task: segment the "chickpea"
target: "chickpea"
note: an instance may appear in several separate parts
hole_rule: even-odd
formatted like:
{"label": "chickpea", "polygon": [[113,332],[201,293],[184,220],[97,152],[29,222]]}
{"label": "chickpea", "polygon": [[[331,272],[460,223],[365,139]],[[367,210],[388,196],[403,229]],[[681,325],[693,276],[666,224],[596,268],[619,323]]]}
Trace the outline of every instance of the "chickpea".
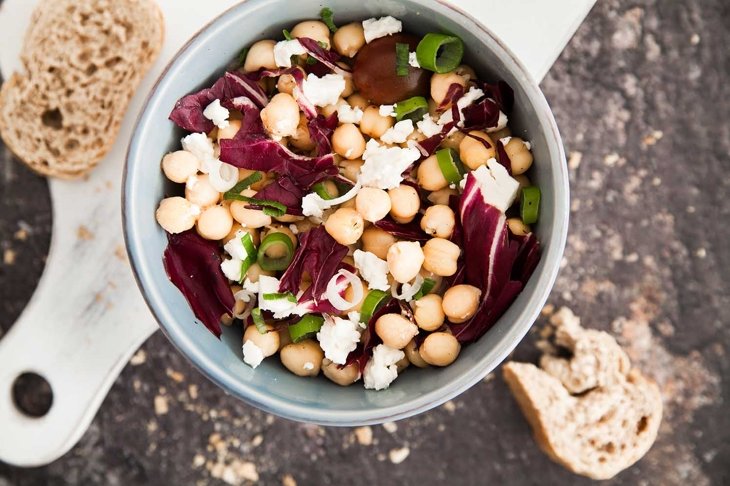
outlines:
{"label": "chickpea", "polygon": [[318,224],[313,222],[309,219],[304,219],[294,223],[298,231],[298,233],[302,233],[307,231],[317,226],[318,226]]}
{"label": "chickpea", "polygon": [[325,358],[322,364],[322,372],[328,379],[341,386],[348,386],[359,380],[360,376],[360,372],[357,364],[354,363],[343,367]]}
{"label": "chickpea", "polygon": [[285,328],[279,331],[278,330],[279,338],[279,350],[280,350],[287,345],[291,343],[292,343],[291,336],[290,336],[288,328]]}
{"label": "chickpea", "polygon": [[[363,290],[362,296],[359,302],[356,302],[354,306],[348,309],[348,312],[355,311],[360,312],[362,308],[362,305],[369,291],[369,289],[365,283],[361,280],[360,280]],[[353,302],[355,296],[355,292],[352,284],[345,289],[344,295],[344,299],[349,302]],[[354,261],[353,264],[354,267]]]}
{"label": "chickpea", "polygon": [[[230,206],[230,211],[234,219],[241,224],[242,227],[247,228],[260,228],[271,225],[272,221],[271,217],[265,214],[261,210],[249,209],[246,207],[249,203],[242,201],[233,201]],[[255,197],[256,191],[249,189],[245,189],[241,194],[248,197]]]}
{"label": "chickpea", "polygon": [[420,356],[419,349],[417,348],[415,340],[411,340],[406,346],[403,350],[409,362],[415,366],[421,368],[425,368],[429,366],[429,364],[423,360],[424,359]]}
{"label": "chickpea", "polygon": [[328,117],[338,111],[339,107],[340,106],[348,103],[341,96],[336,103],[328,105],[320,109],[321,114],[325,117]]}
{"label": "chickpea", "polygon": [[426,209],[420,224],[423,231],[431,236],[449,239],[453,233],[455,226],[455,215],[452,209],[446,205],[435,205]]}
{"label": "chickpea", "polygon": [[339,163],[340,171],[343,176],[354,183],[357,181],[361,168],[364,163],[363,159],[356,159],[352,160],[344,160]]}
{"label": "chickpea", "polygon": [[259,332],[255,325],[249,325],[244,332],[243,339],[243,343],[251,341],[262,350],[265,358],[273,355],[278,351],[280,342],[280,337],[278,332],[274,331],[273,327],[267,324],[266,326],[267,332],[263,334]]}
{"label": "chickpea", "polygon": [[434,204],[449,205],[451,195],[458,195],[458,191],[449,187],[440,190],[435,191],[428,195],[427,199]]}
{"label": "chickpea", "polygon": [[531,232],[530,226],[525,224],[520,218],[509,218],[506,222],[511,233],[517,236],[525,236]]}
{"label": "chickpea", "polygon": [[332,145],[335,152],[349,160],[359,159],[364,154],[366,143],[364,138],[357,126],[351,123],[345,123],[337,127],[334,131],[332,137]]}
{"label": "chickpea", "polygon": [[275,69],[277,68],[274,56],[274,47],[277,41],[271,40],[261,40],[251,45],[247,54],[246,57],[243,68],[245,72],[255,72],[262,68],[269,69]]}
{"label": "chickpea", "polygon": [[404,357],[396,363],[397,370],[399,374],[404,370],[410,365],[410,362],[405,354],[404,353]]}
{"label": "chickpea", "polygon": [[345,245],[353,244],[359,240],[363,233],[364,227],[364,222],[362,216],[355,210],[351,208],[340,208],[331,215],[325,223],[325,230],[339,243]]}
{"label": "chickpea", "polygon": [[217,138],[218,144],[223,139],[233,139],[240,129],[242,124],[241,120],[233,120],[229,120],[229,124],[225,129],[218,128]]}
{"label": "chickpea", "polygon": [[438,329],[443,325],[445,317],[442,306],[442,298],[437,294],[428,294],[413,302],[412,305],[414,309],[414,318],[418,327],[426,331],[434,331]]}
{"label": "chickpea", "polygon": [[457,339],[451,334],[444,332],[436,332],[429,335],[424,341],[419,349],[419,353],[423,361],[434,366],[439,366],[441,367],[449,365],[455,361],[460,352],[461,346]]}
{"label": "chickpea", "polygon": [[448,240],[441,238],[433,238],[424,245],[423,251],[425,259],[423,265],[425,269],[437,275],[447,277],[455,274],[457,270],[457,262],[461,252],[460,248],[454,243]]}
{"label": "chickpea", "polygon": [[298,126],[300,122],[300,114],[299,107],[295,99],[291,95],[284,93],[277,93],[271,100],[266,107],[261,110],[260,116],[266,130],[274,137],[278,138],[296,135]]}
{"label": "chickpea", "polygon": [[389,271],[398,283],[403,283],[409,282],[418,275],[424,262],[424,253],[420,246],[417,242],[408,242],[403,241],[397,242],[390,246],[386,255]]}
{"label": "chickpea", "polygon": [[357,53],[365,44],[364,30],[360,22],[354,22],[338,28],[333,37],[333,42],[335,50],[341,55],[346,57],[353,58]]}
{"label": "chickpea", "polygon": [[354,108],[359,108],[364,111],[369,105],[368,100],[363,96],[357,93],[348,97],[347,100],[348,104]]}
{"label": "chickpea", "polygon": [[441,113],[439,110],[439,105],[431,98],[428,99],[429,114],[433,119],[438,120],[440,117]]}
{"label": "chickpea", "polygon": [[297,83],[293,75],[289,74],[283,74],[278,78],[277,82],[276,87],[279,92],[288,94],[293,96],[293,92],[297,85]]}
{"label": "chickpea", "polygon": [[246,274],[246,278],[252,282],[257,283],[261,275],[268,276],[274,276],[276,272],[263,270],[257,263],[253,263],[249,268]]}
{"label": "chickpea", "polygon": [[280,358],[282,363],[288,370],[297,375],[302,377],[315,376],[319,374],[324,356],[323,352],[316,341],[309,339],[296,343],[292,343],[285,346],[280,350]]}
{"label": "chickpea", "polygon": [[178,234],[193,228],[200,213],[200,208],[182,197],[170,197],[162,200],[156,212],[156,218],[159,225],[167,232],[173,234]]}
{"label": "chickpea", "polygon": [[385,345],[397,349],[403,349],[418,333],[418,327],[409,320],[399,314],[391,313],[393,314],[385,314],[378,318],[375,324],[375,332],[382,340]]}
{"label": "chickpea", "polygon": [[448,187],[449,183],[444,176],[439,166],[436,155],[434,154],[422,161],[418,167],[417,172],[417,179],[419,186],[428,191],[438,191]]}
{"label": "chickpea", "polygon": [[[356,88],[354,82],[353,76],[344,76],[345,84],[345,88],[340,95],[344,98],[347,98],[355,92]],[[338,66],[349,69],[346,63],[342,62],[337,62]]]}
{"label": "chickpea", "polygon": [[436,73],[432,75],[430,90],[431,97],[437,104],[441,105],[446,99],[447,94],[451,85],[456,84],[466,87],[467,83],[467,79],[463,76],[454,71],[442,74]]}
{"label": "chickpea", "polygon": [[[263,240],[268,236],[275,233],[280,233],[286,235],[292,241],[294,249],[297,249],[298,241],[296,236],[288,227],[282,226],[272,226],[266,231],[262,233],[261,238]],[[272,245],[266,250],[265,254],[271,258],[276,259],[284,257],[287,253],[281,245]]]}
{"label": "chickpea", "polygon": [[393,235],[381,229],[374,226],[371,226],[364,230],[362,237],[362,242],[363,250],[374,254],[379,258],[385,260],[389,249],[397,240]]}
{"label": "chickpea", "polygon": [[511,162],[511,166],[512,174],[517,175],[525,173],[531,166],[533,162],[533,156],[524,141],[520,138],[516,137],[512,137],[504,148]]}
{"label": "chickpea", "polygon": [[449,288],[444,295],[442,303],[444,313],[450,322],[458,324],[464,322],[473,317],[477,310],[480,302],[481,290],[476,287],[470,285],[462,284]]}
{"label": "chickpea", "polygon": [[391,202],[391,209],[390,213],[394,220],[399,223],[408,223],[414,219],[420,208],[420,198],[416,189],[409,185],[402,184],[398,187],[388,191]]}
{"label": "chickpea", "polygon": [[[246,303],[241,300],[236,299],[234,305],[232,313],[234,315],[239,315],[245,310]],[[229,327],[234,323],[234,318],[231,314],[227,313],[222,316],[221,321],[222,324]],[[233,295],[242,290],[242,287],[237,285],[232,285],[230,288]]]}
{"label": "chickpea", "polygon": [[531,186],[532,184],[529,178],[524,174],[519,174],[521,175],[513,175],[513,178],[518,181],[519,185],[520,183],[519,189],[520,193],[523,188]]}
{"label": "chickpea", "polygon": [[499,140],[507,137],[511,137],[511,131],[509,127],[505,127],[501,129],[490,133],[490,138],[493,140]]}
{"label": "chickpea", "polygon": [[230,212],[226,207],[220,206],[213,206],[204,210],[199,217],[196,225],[197,233],[205,239],[218,241],[226,237],[232,228],[233,223],[233,219]]}
{"label": "chickpea", "polygon": [[185,190],[185,198],[190,202],[202,208],[205,208],[217,204],[220,198],[220,193],[211,185],[208,174],[201,174],[192,176],[187,180]]}
{"label": "chickpea", "polygon": [[360,130],[364,134],[374,138],[380,138],[387,130],[393,126],[395,122],[395,118],[390,116],[382,116],[380,115],[378,106],[371,105],[364,109],[363,116],[360,125]]}
{"label": "chickpea", "polygon": [[374,222],[384,219],[391,210],[391,199],[388,193],[382,189],[367,187],[363,187],[355,198],[356,209],[362,216],[365,221]]}
{"label": "chickpea", "polygon": [[281,216],[274,217],[275,220],[281,223],[294,223],[300,221],[305,218],[302,216],[293,215],[287,214],[285,214]]}
{"label": "chickpea", "polygon": [[330,30],[324,22],[318,21],[310,21],[299,22],[291,31],[292,37],[296,38],[305,37],[310,38],[316,41],[326,44],[326,49],[330,49]]}
{"label": "chickpea", "polygon": [[259,231],[255,229],[249,228],[243,228],[238,222],[234,222],[230,231],[227,236],[223,238],[222,243],[225,244],[235,238],[239,232],[248,233],[251,237],[252,241],[256,247],[260,242],[260,238]]}
{"label": "chickpea", "polygon": [[468,65],[462,64],[456,68],[454,72],[467,80],[467,82],[477,79],[477,77],[474,69]]}
{"label": "chickpea", "polygon": [[289,141],[294,148],[304,151],[309,151],[314,149],[316,145],[312,139],[309,131],[307,119],[304,117],[300,117],[299,123],[294,134],[289,137]]}
{"label": "chickpea", "polygon": [[185,183],[188,178],[197,174],[200,166],[200,163],[196,156],[186,150],[181,150],[165,155],[162,161],[162,169],[166,177],[171,181],[177,183]]}
{"label": "chickpea", "polygon": [[466,136],[465,132],[457,131],[447,136],[442,142],[441,145],[442,148],[450,148],[454,150],[458,151],[461,143]]}
{"label": "chickpea", "polygon": [[[488,160],[496,156],[496,152],[495,145],[491,138],[486,133],[478,131],[471,131],[468,136],[463,139],[459,146],[459,152],[462,162],[470,169],[474,170],[481,166],[486,164]],[[487,142],[490,147],[489,149],[480,141],[471,137],[476,137]]]}

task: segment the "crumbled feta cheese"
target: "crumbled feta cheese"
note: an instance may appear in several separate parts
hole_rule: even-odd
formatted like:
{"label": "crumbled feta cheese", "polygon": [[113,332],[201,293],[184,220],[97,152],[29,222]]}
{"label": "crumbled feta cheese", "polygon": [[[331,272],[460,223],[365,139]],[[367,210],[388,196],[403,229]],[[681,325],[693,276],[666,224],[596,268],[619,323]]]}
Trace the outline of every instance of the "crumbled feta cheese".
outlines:
{"label": "crumbled feta cheese", "polygon": [[205,133],[193,133],[181,139],[181,142],[183,149],[191,153],[203,164],[209,160],[215,158],[215,150],[212,142]]}
{"label": "crumbled feta cheese", "polygon": [[407,119],[396,123],[393,127],[389,128],[380,138],[382,142],[391,144],[394,143],[404,143],[413,132],[414,128],[412,120]]}
{"label": "crumbled feta cheese", "polygon": [[475,177],[485,203],[490,205],[504,212],[511,207],[519,191],[520,186],[519,182],[510,176],[506,168],[495,159],[492,158],[487,161],[487,166],[481,166],[471,173]]}
{"label": "crumbled feta cheese", "polygon": [[357,107],[354,108],[347,104],[340,104],[337,110],[339,122],[342,123],[349,123],[358,124],[361,122],[363,115],[363,111],[361,108]]}
{"label": "crumbled feta cheese", "polygon": [[378,19],[372,18],[362,21],[366,43],[369,43],[378,38],[397,33],[402,32],[402,22],[391,16],[386,16]]}
{"label": "crumbled feta cheese", "polygon": [[243,345],[242,349],[243,353],[243,361],[254,369],[260,365],[264,358],[263,350],[252,341],[248,339]]}
{"label": "crumbled feta cheese", "polygon": [[351,320],[347,320],[334,316],[328,316],[321,327],[316,336],[321,348],[324,352],[326,358],[337,364],[345,364],[348,356],[351,352],[355,350],[360,340],[360,333],[357,322]]}
{"label": "crumbled feta cheese", "polygon": [[411,147],[406,148],[381,146],[375,139],[370,139],[366,145],[366,149],[362,157],[364,161],[358,180],[363,186],[374,187],[387,190],[398,187],[402,180],[402,174],[408,167],[421,158],[421,154],[418,149]]}
{"label": "crumbled feta cheese", "polygon": [[528,151],[531,151],[531,143],[529,141],[525,141],[523,142]]}
{"label": "crumbled feta cheese", "polygon": [[395,109],[395,105],[381,105],[379,108],[379,112],[380,116],[386,117],[390,116],[391,117],[396,117]]}
{"label": "crumbled feta cheese", "polygon": [[293,56],[297,56],[308,53],[307,51],[297,38],[292,40],[286,40],[276,43],[274,47],[274,57],[276,65],[280,67],[288,68],[292,67],[291,58]]}
{"label": "crumbled feta cheese", "polygon": [[338,198],[327,200],[324,199],[316,193],[311,193],[305,196],[302,201],[302,211],[305,216],[321,219],[325,210],[348,201],[357,196],[357,194],[363,186],[358,182],[346,193]]}
{"label": "crumbled feta cheese", "polygon": [[241,260],[235,259],[227,259],[220,263],[221,270],[226,277],[227,278],[232,281],[239,282],[242,277],[242,267]]}
{"label": "crumbled feta cheese", "polygon": [[229,110],[222,106],[220,100],[216,99],[206,107],[206,108],[203,112],[204,117],[213,122],[218,128],[223,129],[227,128],[229,125],[229,121],[228,121],[230,114]]}
{"label": "crumbled feta cheese", "polygon": [[241,230],[238,230],[229,242],[224,245],[224,250],[232,257],[241,261],[245,260],[249,256],[243,244],[242,239],[247,233]]}
{"label": "crumbled feta cheese", "polygon": [[260,286],[258,282],[253,282],[248,278],[246,278],[243,283],[242,288],[243,286],[243,289],[256,294],[259,292]]}
{"label": "crumbled feta cheese", "polygon": [[391,288],[388,282],[388,266],[387,262],[381,259],[372,253],[360,250],[356,250],[353,255],[355,266],[363,279],[367,281],[369,289],[375,289],[385,291]]}
{"label": "crumbled feta cheese", "polygon": [[336,74],[328,74],[320,78],[315,75],[310,73],[303,82],[303,91],[304,95],[310,102],[316,106],[323,107],[336,104],[340,96],[345,89],[345,81],[342,75]]}
{"label": "crumbled feta cheese", "polygon": [[503,137],[505,138],[501,138],[500,141],[501,142],[503,146],[505,146],[509,143],[512,138],[513,137]]}
{"label": "crumbled feta cheese", "polygon": [[391,348],[384,344],[380,344],[374,348],[372,357],[365,366],[363,378],[364,378],[364,385],[366,389],[382,390],[388,388],[391,383],[397,378],[398,374],[396,363],[405,357],[403,351]]}
{"label": "crumbled feta cheese", "polygon": [[391,293],[395,298],[409,302],[413,301],[414,296],[418,293],[423,285],[424,281],[423,275],[418,274],[413,282],[406,282],[401,285],[400,294],[396,294],[396,286],[392,289]]}
{"label": "crumbled feta cheese", "polygon": [[[470,90],[457,100],[456,104],[459,111],[459,122],[456,124],[460,127],[464,126],[463,122],[464,118],[463,110],[468,106],[474,103],[477,99],[481,98],[484,94],[482,90],[471,86]],[[438,121],[439,125],[443,126],[453,122],[453,111],[450,109],[442,113]],[[454,127],[449,134],[450,134],[456,131],[456,127]]]}
{"label": "crumbled feta cheese", "polygon": [[297,235],[299,232],[298,226],[295,224],[290,224],[289,227],[290,231],[295,235]]}
{"label": "crumbled feta cheese", "polygon": [[439,123],[434,122],[430,114],[426,113],[421,121],[418,121],[417,124],[418,129],[424,136],[429,137],[436,135],[440,133],[443,127]]}
{"label": "crumbled feta cheese", "polygon": [[360,312],[354,311],[350,311],[347,315],[350,320],[356,323],[360,323],[361,316]]}
{"label": "crumbled feta cheese", "polygon": [[408,62],[410,66],[415,68],[419,68],[421,67],[417,59],[417,53],[415,52],[409,52],[409,58]]}
{"label": "crumbled feta cheese", "polygon": [[486,129],[486,132],[490,133],[498,131],[503,129],[507,126],[508,122],[508,118],[506,114],[501,111],[500,112],[498,121],[497,126],[489,128]]}
{"label": "crumbled feta cheese", "polygon": [[269,311],[274,313],[274,318],[278,319],[282,319],[293,314],[299,314],[300,311],[297,307],[297,303],[285,298],[281,298],[273,300],[268,300],[263,297],[266,294],[272,294],[279,293],[279,278],[262,275],[259,278],[259,293],[258,300],[260,309]]}
{"label": "crumbled feta cheese", "polygon": [[303,368],[304,370],[309,371],[314,369],[314,364],[311,362],[306,362],[305,364],[304,362]]}

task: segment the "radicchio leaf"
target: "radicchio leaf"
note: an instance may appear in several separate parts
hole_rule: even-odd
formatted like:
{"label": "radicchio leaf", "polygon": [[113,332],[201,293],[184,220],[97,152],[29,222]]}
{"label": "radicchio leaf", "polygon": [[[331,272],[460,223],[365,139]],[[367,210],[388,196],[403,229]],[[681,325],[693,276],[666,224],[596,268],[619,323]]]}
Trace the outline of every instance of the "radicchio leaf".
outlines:
{"label": "radicchio leaf", "polygon": [[309,120],[317,116],[317,111],[315,105],[310,102],[303,93],[303,82],[305,78],[305,73],[300,67],[295,66],[290,68],[274,70],[264,70],[257,73],[256,76],[260,78],[271,77],[279,77],[283,75],[291,75],[296,83],[293,89],[292,94],[302,110]]}
{"label": "radicchio leaf", "polygon": [[496,127],[498,123],[500,114],[500,108],[497,102],[487,97],[476,103],[469,105],[462,110],[463,114],[463,130],[484,130],[488,128]]}
{"label": "radicchio leaf", "polygon": [[505,149],[505,147],[501,140],[496,140],[496,150],[497,160],[501,165],[505,167],[510,175],[512,174],[512,167],[511,160]]}
{"label": "radicchio leaf", "polygon": [[509,235],[519,243],[519,249],[512,272],[511,279],[521,281],[525,285],[539,262],[540,256],[540,244],[533,232],[527,235],[521,236]]}
{"label": "radicchio leaf", "polygon": [[[301,202],[304,195],[303,191],[287,176],[282,176],[277,178],[274,182],[268,185],[261,190],[257,192],[255,198],[270,201],[275,201],[287,206],[287,214],[297,215],[301,215]],[[248,205],[253,209],[263,209],[254,205]]]}
{"label": "radicchio leaf", "polygon": [[395,222],[392,218],[388,217],[375,222],[374,225],[379,228],[402,240],[422,242],[428,241],[430,238],[420,227],[419,219],[414,219],[413,221],[404,224]]}
{"label": "radicchio leaf", "polygon": [[494,84],[483,83],[481,87],[487,97],[496,101],[499,107],[503,112],[507,113],[511,112],[514,102],[514,93],[509,84],[502,80],[501,80]]}
{"label": "radicchio leaf", "polygon": [[415,142],[414,146],[420,151],[423,157],[428,157],[433,154],[446,137],[451,130],[455,127],[456,123],[455,122],[451,122],[443,126],[441,132],[423,140]]}
{"label": "radicchio leaf", "polygon": [[182,293],[190,305],[194,314],[216,337],[220,337],[221,332],[220,323],[221,316],[227,313],[231,314],[235,302],[227,280],[220,269],[221,261],[219,243],[202,238],[193,229],[179,234],[168,234],[168,245],[164,253],[163,262],[166,271],[171,281]]}
{"label": "radicchio leaf", "polygon": [[308,129],[312,140],[316,143],[317,151],[317,155],[322,156],[332,153],[332,147],[331,138],[334,131],[337,127],[339,122],[337,112],[333,112],[329,117],[324,117],[322,114],[310,119],[308,123]]}
{"label": "radicchio leaf", "polygon": [[444,111],[448,107],[452,105],[460,98],[464,95],[465,91],[464,87],[458,83],[452,83],[449,87],[446,94],[444,98],[437,108],[438,111]]}
{"label": "radicchio leaf", "polygon": [[325,65],[335,73],[344,76],[351,76],[350,69],[341,67],[336,64],[340,59],[340,56],[335,52],[331,50],[323,48],[318,42],[310,38],[302,37],[297,38],[304,48],[308,51],[309,55],[316,59],[321,63]]}
{"label": "radicchio leaf", "polygon": [[227,72],[224,76],[217,80],[212,87],[186,96],[178,100],[170,115],[169,119],[182,128],[187,131],[199,133],[208,133],[216,126],[202,114],[208,105],[217,99],[221,100],[222,104],[239,97],[247,97],[259,108],[263,108],[268,102],[267,96],[258,84],[253,80],[240,73],[234,72]]}
{"label": "radicchio leaf", "polygon": [[249,98],[244,96],[243,96],[224,101],[222,105],[226,108],[240,111],[243,115],[241,122],[241,126],[234,138],[241,138],[247,135],[254,134],[263,134],[265,133],[258,106]]}

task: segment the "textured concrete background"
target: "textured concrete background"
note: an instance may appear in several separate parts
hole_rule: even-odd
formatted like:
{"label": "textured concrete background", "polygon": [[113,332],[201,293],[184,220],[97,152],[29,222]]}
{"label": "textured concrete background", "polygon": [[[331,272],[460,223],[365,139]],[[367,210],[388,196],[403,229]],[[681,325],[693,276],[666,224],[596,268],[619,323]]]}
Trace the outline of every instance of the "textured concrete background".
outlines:
{"label": "textured concrete background", "polygon": [[[573,191],[572,228],[563,269],[550,301],[555,308],[566,304],[582,317],[585,326],[610,330],[625,344],[633,360],[662,386],[667,406],[657,444],[642,461],[607,484],[730,484],[730,370],[727,356],[730,334],[728,325],[730,250],[728,187],[730,183],[730,50],[730,4],[726,0],[678,1],[600,1],[542,85],[555,111],[568,150]],[[0,484],[244,484],[255,482],[268,485],[387,484],[435,485],[447,481],[453,484],[589,484],[550,462],[538,449],[500,378],[492,376],[440,409],[389,426],[360,429],[332,429],[296,424],[261,413],[228,397],[202,377],[158,334],[148,341],[121,375],[86,435],[68,455],[47,467],[24,471],[0,464]],[[10,327],[29,297],[40,275],[49,243],[51,216],[46,183],[22,167],[0,145],[0,200],[0,252],[0,335]],[[535,359],[534,334],[518,347],[517,359]]]}

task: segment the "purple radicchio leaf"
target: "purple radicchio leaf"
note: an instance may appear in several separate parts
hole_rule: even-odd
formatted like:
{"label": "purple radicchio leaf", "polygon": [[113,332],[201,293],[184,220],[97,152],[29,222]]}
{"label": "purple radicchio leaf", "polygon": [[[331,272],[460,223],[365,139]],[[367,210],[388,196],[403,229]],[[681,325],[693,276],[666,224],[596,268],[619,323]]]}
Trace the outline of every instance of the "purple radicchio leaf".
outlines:
{"label": "purple radicchio leaf", "polygon": [[190,305],[195,316],[217,337],[221,335],[220,321],[222,314],[231,313],[235,303],[227,280],[220,268],[221,261],[219,243],[204,239],[193,230],[178,234],[168,234],[168,244],[163,257],[163,264],[170,280],[181,292]]}
{"label": "purple radicchio leaf", "polygon": [[512,167],[511,160],[505,149],[505,147],[501,140],[496,140],[496,153],[497,157],[496,158],[499,163],[506,168],[509,174],[512,175]]}
{"label": "purple radicchio leaf", "polygon": [[254,134],[263,134],[265,133],[262,121],[260,117],[260,110],[256,104],[249,98],[245,96],[241,96],[226,101],[222,103],[225,108],[240,111],[243,115],[241,122],[241,126],[234,138],[241,138],[247,135]]}
{"label": "purple radicchio leaf", "polygon": [[[290,177],[286,176],[282,176],[256,193],[255,198],[263,200],[279,202],[287,207],[287,214],[301,216],[301,203],[304,193]],[[264,209],[253,204],[246,207],[253,209]]]}
{"label": "purple radicchio leaf", "polygon": [[269,77],[278,77],[284,75],[291,75],[295,82],[295,87],[293,88],[292,95],[295,99],[306,116],[309,120],[317,116],[317,111],[315,105],[310,102],[303,93],[303,82],[305,78],[305,73],[299,66],[295,66],[291,68],[272,70],[264,70],[254,74],[260,78]]}
{"label": "purple radicchio leaf", "polygon": [[309,55],[316,59],[321,63],[325,65],[335,73],[344,76],[351,76],[350,69],[338,66],[337,63],[340,59],[340,56],[335,52],[331,50],[323,48],[318,42],[310,38],[301,37],[297,39],[307,51]]}
{"label": "purple radicchio leaf", "polygon": [[483,130],[497,126],[499,120],[500,110],[499,105],[493,100],[489,98],[485,98],[477,103],[471,104],[463,109],[463,130],[467,131],[472,130]]}
{"label": "purple radicchio leaf", "polygon": [[501,80],[494,84],[483,83],[481,87],[487,97],[493,99],[501,110],[506,113],[510,113],[514,104],[514,93],[509,84]]}
{"label": "purple radicchio leaf", "polygon": [[460,120],[460,113],[456,102],[464,95],[464,88],[460,84],[454,83],[450,85],[444,100],[439,106],[439,110],[445,109],[450,106],[452,114],[452,121],[443,126],[441,132],[423,140],[415,143],[415,147],[420,151],[423,157],[427,157],[433,154],[448,135]]}
{"label": "purple radicchio leaf", "polygon": [[420,226],[420,219],[417,218],[410,222],[404,224],[398,223],[388,216],[385,218],[374,223],[376,227],[381,229],[402,240],[411,241],[424,242],[429,240],[430,236],[423,231]]}
{"label": "purple radicchio leaf", "polygon": [[539,263],[541,250],[539,241],[533,232],[527,235],[521,236],[510,235],[510,237],[519,243],[519,248],[512,272],[511,280],[516,280],[521,282],[525,285]]}
{"label": "purple radicchio leaf", "polygon": [[315,142],[317,149],[317,156],[323,156],[332,153],[333,149],[332,148],[331,138],[334,131],[337,127],[339,122],[337,112],[333,112],[329,117],[325,117],[322,115],[318,115],[308,121],[308,128],[311,139]]}

